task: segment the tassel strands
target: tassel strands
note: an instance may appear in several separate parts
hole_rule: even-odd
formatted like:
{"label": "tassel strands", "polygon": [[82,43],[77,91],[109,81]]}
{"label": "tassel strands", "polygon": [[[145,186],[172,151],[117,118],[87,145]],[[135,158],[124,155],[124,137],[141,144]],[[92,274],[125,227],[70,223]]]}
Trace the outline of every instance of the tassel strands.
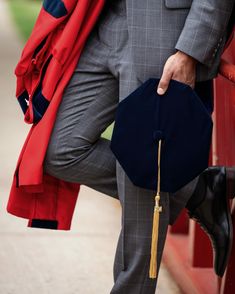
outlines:
{"label": "tassel strands", "polygon": [[151,251],[151,255],[149,271],[149,278],[153,278],[152,279],[156,278],[157,274],[157,251],[159,224],[160,212],[162,212],[162,206],[160,206],[160,167],[161,149],[161,145],[162,141],[160,139],[159,143],[158,152],[158,169],[157,188],[157,192],[155,198],[155,202],[153,220],[152,234]]}

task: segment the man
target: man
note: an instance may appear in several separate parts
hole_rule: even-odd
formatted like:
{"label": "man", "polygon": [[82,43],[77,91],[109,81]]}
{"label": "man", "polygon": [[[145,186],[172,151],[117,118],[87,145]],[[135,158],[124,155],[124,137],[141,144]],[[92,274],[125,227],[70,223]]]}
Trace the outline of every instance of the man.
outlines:
{"label": "man", "polygon": [[[109,146],[110,142],[99,135],[114,121],[117,104],[150,77],[162,78],[157,90],[159,94],[164,94],[171,78],[200,89],[205,86],[205,100],[211,104],[211,80],[217,75],[220,56],[226,39],[226,28],[235,0],[134,0],[115,0],[107,2],[94,29],[90,35],[71,80],[64,93],[48,148],[44,164],[44,168],[47,173],[67,181],[83,184],[120,200],[122,208],[122,227],[118,241],[114,263],[114,285],[110,293],[134,294],[143,293],[150,294],[155,292],[157,280],[148,278],[153,212],[155,191],[143,189],[133,185],[112,153]],[[231,243],[228,228],[223,234],[219,234],[222,224],[218,222],[223,218],[227,220],[229,215],[223,188],[226,180],[226,173],[224,169],[215,168],[204,173],[174,195],[162,192],[161,203],[163,210],[160,221],[158,252],[158,270],[163,250],[168,224],[173,224],[181,209],[186,206],[197,221],[202,223],[221,250],[216,251],[215,271],[221,275],[225,268],[228,256],[227,252]],[[208,205],[210,199],[223,209],[214,213],[212,219],[207,219],[204,212],[212,210],[213,205]],[[216,221],[218,230],[212,234],[209,226],[211,221]]]}

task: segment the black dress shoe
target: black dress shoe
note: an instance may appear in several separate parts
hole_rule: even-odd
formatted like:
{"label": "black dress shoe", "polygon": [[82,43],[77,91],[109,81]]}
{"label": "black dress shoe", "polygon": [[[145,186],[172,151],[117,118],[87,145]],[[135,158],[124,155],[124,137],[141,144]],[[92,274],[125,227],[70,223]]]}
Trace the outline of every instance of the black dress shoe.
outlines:
{"label": "black dress shoe", "polygon": [[199,177],[198,183],[192,197],[197,197],[204,195],[202,202],[195,208],[188,211],[189,217],[196,221],[208,235],[212,243],[214,256],[213,261],[215,273],[222,277],[226,269],[231,252],[233,237],[232,219],[231,218],[229,200],[232,197],[231,192],[233,193],[233,186],[235,181],[234,170],[230,169],[226,174],[227,169],[224,167],[214,167],[207,168]]}

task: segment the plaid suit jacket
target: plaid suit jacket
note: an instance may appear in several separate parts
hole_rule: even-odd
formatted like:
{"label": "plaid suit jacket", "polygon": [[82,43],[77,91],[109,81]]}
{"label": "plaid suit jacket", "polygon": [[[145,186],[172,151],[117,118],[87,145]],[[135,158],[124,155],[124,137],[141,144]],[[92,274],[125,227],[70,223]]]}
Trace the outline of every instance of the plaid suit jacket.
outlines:
{"label": "plaid suit jacket", "polygon": [[126,0],[128,28],[134,63],[136,70],[137,77],[142,81],[146,80],[149,76],[160,77],[167,58],[178,50],[182,51],[193,57],[199,61],[197,68],[197,81],[207,80],[217,76],[220,59],[227,37],[226,33],[235,0],[144,0]]}

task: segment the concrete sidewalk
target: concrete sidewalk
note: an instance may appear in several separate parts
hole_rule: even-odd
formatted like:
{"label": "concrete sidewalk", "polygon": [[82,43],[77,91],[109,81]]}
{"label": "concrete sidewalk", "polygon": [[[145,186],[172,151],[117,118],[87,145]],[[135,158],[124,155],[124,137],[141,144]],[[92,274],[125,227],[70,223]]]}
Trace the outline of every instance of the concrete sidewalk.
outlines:
{"label": "concrete sidewalk", "polygon": [[[13,73],[22,49],[22,45],[10,19],[5,0],[0,0],[0,38],[1,42],[0,49],[0,63],[1,67],[0,76],[1,101],[0,116],[0,131],[1,135],[0,154],[0,193],[1,197],[0,216],[0,294],[75,294],[108,294],[113,285],[112,266],[121,223],[121,209],[118,201],[86,187],[82,186],[77,206],[73,220],[72,230],[68,232],[34,229],[26,228],[26,221],[7,214],[5,208],[8,197],[13,174],[20,150],[30,127],[23,122],[23,114],[14,95],[15,89],[15,78]],[[166,294],[175,294],[180,293],[172,281],[163,265],[160,271],[160,279],[157,293]]]}

